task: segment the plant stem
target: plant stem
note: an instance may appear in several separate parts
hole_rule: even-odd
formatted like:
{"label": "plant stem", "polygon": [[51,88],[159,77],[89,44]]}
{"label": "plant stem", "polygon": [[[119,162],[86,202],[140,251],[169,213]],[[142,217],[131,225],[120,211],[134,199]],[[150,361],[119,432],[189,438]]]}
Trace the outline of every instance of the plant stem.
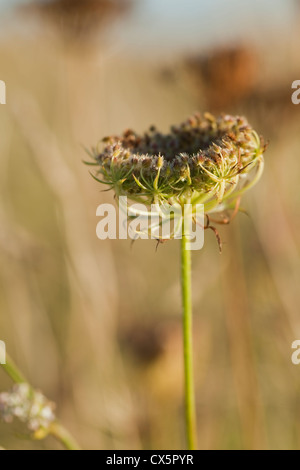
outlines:
{"label": "plant stem", "polygon": [[[55,421],[50,427],[49,434],[56,438],[67,450],[80,450],[80,448],[73,437],[71,435],[63,426],[59,421]],[[2,366],[7,375],[12,379],[14,383],[18,384],[27,383],[29,386],[33,394],[34,390],[28,382],[22,373],[7,353],[6,355],[6,364],[3,364]]]}
{"label": "plant stem", "polygon": [[14,383],[19,384],[23,383],[27,383],[27,381],[12,359],[10,357],[7,353],[6,355],[6,364],[3,364],[2,366],[7,375],[12,379]]}
{"label": "plant stem", "polygon": [[79,446],[73,437],[59,422],[54,422],[56,423],[53,423],[50,429],[50,434],[63,444],[64,448],[68,450],[78,451],[81,450]]}
{"label": "plant stem", "polygon": [[183,329],[184,351],[184,364],[185,386],[185,402],[186,424],[187,445],[189,450],[195,450],[197,445],[196,416],[193,370],[193,353],[192,330],[192,311],[191,262],[191,252],[188,248],[188,237],[184,233],[181,242],[181,274],[182,290],[183,312]]}

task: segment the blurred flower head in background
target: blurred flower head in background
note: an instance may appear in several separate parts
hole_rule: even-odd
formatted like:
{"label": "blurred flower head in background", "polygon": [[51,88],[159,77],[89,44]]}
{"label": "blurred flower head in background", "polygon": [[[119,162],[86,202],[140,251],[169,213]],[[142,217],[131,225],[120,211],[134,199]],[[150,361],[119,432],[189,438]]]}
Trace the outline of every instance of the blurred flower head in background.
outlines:
{"label": "blurred flower head in background", "polygon": [[32,390],[28,384],[24,383],[13,386],[10,392],[0,393],[0,417],[7,423],[11,423],[16,418],[26,425],[30,433],[34,433],[35,438],[44,438],[51,425],[55,420],[54,409],[54,404],[48,401],[42,393]]}
{"label": "blurred flower head in background", "polygon": [[109,22],[114,18],[125,13],[131,6],[132,0],[40,0],[33,0],[32,2],[21,7],[22,12],[30,14],[36,14],[49,21],[67,38],[74,40],[90,38],[93,33],[99,32],[98,28],[104,24]]}
{"label": "blurred flower head in background", "polygon": [[257,55],[251,46],[235,45],[234,46],[222,47],[213,51],[209,54],[190,57],[187,61],[187,65],[193,77],[199,93],[201,96],[204,86],[206,91],[205,95],[209,109],[218,111],[226,109],[230,106],[234,105],[247,98],[255,89],[257,85],[259,70],[259,61]]}

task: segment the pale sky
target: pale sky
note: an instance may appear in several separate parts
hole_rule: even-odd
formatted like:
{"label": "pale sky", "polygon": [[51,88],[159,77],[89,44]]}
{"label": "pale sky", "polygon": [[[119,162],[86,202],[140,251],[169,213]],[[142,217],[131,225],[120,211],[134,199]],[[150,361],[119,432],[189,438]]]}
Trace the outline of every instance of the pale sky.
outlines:
{"label": "pale sky", "polygon": [[[179,46],[180,49],[198,47],[200,43],[204,45],[220,42],[225,38],[234,40],[239,37],[247,36],[251,39],[260,39],[266,32],[274,30],[278,33],[278,29],[282,32],[290,27],[294,20],[294,0],[137,0],[138,5],[135,12],[124,25],[113,31],[115,35],[125,42],[141,48],[166,48]],[[138,37],[138,44],[135,43]]]}
{"label": "pale sky", "polygon": [[[254,41],[264,40],[266,34],[287,34],[294,24],[295,18],[293,0],[136,0],[136,7],[126,20],[120,24],[112,23],[109,30],[115,44],[137,51],[155,51],[155,53],[173,50],[180,52],[187,50],[198,49],[200,45],[204,47],[225,41],[244,39]],[[0,7],[11,7],[18,3],[23,3],[27,0],[0,0]]]}

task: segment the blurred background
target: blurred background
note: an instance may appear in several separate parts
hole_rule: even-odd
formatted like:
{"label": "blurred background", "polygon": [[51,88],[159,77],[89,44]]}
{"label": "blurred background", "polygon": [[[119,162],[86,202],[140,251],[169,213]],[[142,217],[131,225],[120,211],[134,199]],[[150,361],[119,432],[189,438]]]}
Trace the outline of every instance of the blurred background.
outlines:
{"label": "blurred background", "polygon": [[[299,183],[300,107],[291,104],[291,83],[300,78],[299,62],[300,40],[300,2],[291,0],[84,0],[0,1],[0,79],[7,83],[7,105],[0,105],[0,339],[6,342],[7,349],[34,386],[57,404],[57,415],[86,449],[184,449],[184,426],[179,251],[178,242],[165,243],[155,252],[156,242],[102,241],[96,240],[96,207],[103,202],[113,202],[113,193],[102,192],[81,161],[86,158],[83,148],[93,146],[105,135],[118,133],[129,127],[142,132],[152,124],[165,131],[197,110],[243,114],[270,143],[266,156],[266,170],[258,186],[243,198],[242,205],[249,215],[241,214],[227,227],[219,228],[225,248],[220,257],[214,233],[206,233],[205,248],[193,256],[195,364],[199,449],[300,449],[300,368],[291,363],[291,343],[300,337],[300,238],[300,202]],[[0,426],[0,446],[10,449],[58,449],[60,445],[50,438],[40,443],[30,442],[16,424]],[[0,369],[0,392],[12,386]]]}

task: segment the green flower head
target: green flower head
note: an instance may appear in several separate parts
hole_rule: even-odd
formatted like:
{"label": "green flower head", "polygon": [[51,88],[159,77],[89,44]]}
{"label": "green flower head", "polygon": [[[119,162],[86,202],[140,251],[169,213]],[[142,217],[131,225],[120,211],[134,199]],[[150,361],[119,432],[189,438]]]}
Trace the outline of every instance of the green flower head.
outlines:
{"label": "green flower head", "polygon": [[94,148],[91,154],[94,160],[91,164],[97,168],[94,178],[115,191],[117,197],[126,196],[133,201],[148,204],[178,203],[182,205],[187,201],[193,204],[203,203],[206,213],[225,209],[232,206],[243,193],[257,182],[263,172],[263,154],[266,147],[262,140],[244,118],[224,115],[217,118],[207,113],[203,115],[196,114],[178,126],[172,126],[169,134],[163,134],[152,127],[142,136],[131,130],[127,130],[120,136],[111,136],[103,139],[101,150]]}

